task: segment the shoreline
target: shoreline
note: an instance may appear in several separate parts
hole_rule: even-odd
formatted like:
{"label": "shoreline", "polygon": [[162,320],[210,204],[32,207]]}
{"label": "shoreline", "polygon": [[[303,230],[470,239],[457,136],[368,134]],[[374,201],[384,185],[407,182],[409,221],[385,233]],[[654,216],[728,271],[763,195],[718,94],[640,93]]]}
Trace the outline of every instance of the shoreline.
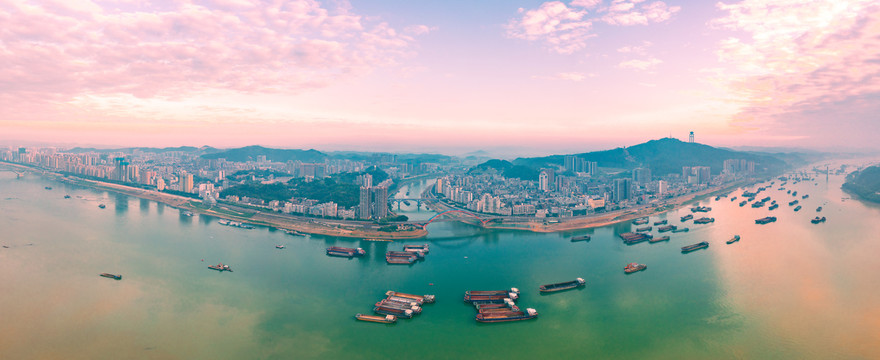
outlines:
{"label": "shoreline", "polygon": [[[13,163],[2,163],[30,172],[40,172],[41,177],[50,174],[58,181],[109,191],[162,203],[179,209],[239,222],[301,232],[301,233],[357,239],[412,240],[426,237],[428,233],[426,228],[402,232],[383,232],[366,229],[366,224],[347,223],[342,220],[329,220],[317,218],[297,218],[287,215],[244,208],[226,204],[216,204],[209,207],[201,200],[167,193],[77,177],[63,175],[49,170]],[[653,207],[645,207],[592,216],[565,219],[547,218],[524,221],[515,221],[497,224],[484,224],[483,228],[493,230],[505,230],[528,231],[538,233],[567,232],[607,226],[648,216],[661,214],[682,208],[688,204],[716,194],[728,193],[737,188],[761,182],[742,180],[729,184],[707,189],[672,199],[661,205]],[[426,198],[425,203],[433,211],[439,213],[446,210],[459,209],[434,199]],[[558,220],[554,223],[544,223],[548,220]]]}

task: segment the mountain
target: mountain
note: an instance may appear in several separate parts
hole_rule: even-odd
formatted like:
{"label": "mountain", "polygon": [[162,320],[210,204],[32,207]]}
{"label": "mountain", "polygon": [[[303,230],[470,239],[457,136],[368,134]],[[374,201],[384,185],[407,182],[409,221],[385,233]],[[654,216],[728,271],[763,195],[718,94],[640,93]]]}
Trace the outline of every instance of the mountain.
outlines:
{"label": "mountain", "polygon": [[842,187],[846,191],[853,193],[866,200],[880,203],[880,166],[874,165],[848,175],[845,182]]}
{"label": "mountain", "polygon": [[[723,162],[728,159],[743,159],[756,162],[758,171],[773,171],[782,170],[787,165],[784,161],[768,154],[760,154],[734,151],[696,143],[689,143],[671,138],[664,138],[628,147],[577,154],[572,154],[588,161],[597,162],[600,167],[631,169],[639,167],[650,168],[654,175],[660,176],[672,173],[680,173],[683,166],[710,166],[712,173],[720,173],[723,167]],[[517,158],[512,163],[536,169],[546,167],[562,166],[565,155],[552,155],[552,156],[529,158]]]}
{"label": "mountain", "polygon": [[279,149],[267,148],[257,145],[225,150],[200,156],[205,159],[216,159],[223,158],[229,161],[243,162],[248,161],[255,161],[261,155],[265,155],[268,161],[277,162],[298,161],[307,162],[323,162],[329,155],[313,149],[308,150],[292,149]]}
{"label": "mountain", "polygon": [[508,161],[504,160],[492,159],[475,166],[468,171],[469,174],[499,174],[508,178],[518,178],[524,180],[538,180],[539,171],[533,168],[521,165],[515,165]]}
{"label": "mountain", "polygon": [[207,146],[203,146],[199,148],[188,146],[182,146],[178,147],[168,147],[164,148],[142,147],[119,148],[111,149],[88,148],[76,147],[66,151],[73,153],[87,153],[91,152],[100,153],[115,153],[119,152],[129,154],[138,151],[152,153],[181,152],[203,154],[207,154],[216,152],[220,150]]}

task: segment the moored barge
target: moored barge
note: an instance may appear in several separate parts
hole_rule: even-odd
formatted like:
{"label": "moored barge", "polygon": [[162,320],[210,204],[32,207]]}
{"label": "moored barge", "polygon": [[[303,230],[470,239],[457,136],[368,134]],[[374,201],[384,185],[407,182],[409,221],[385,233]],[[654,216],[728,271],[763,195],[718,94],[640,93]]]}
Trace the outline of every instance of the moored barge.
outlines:
{"label": "moored barge", "polygon": [[391,307],[383,306],[377,306],[372,310],[376,313],[386,315],[393,315],[400,318],[406,318],[408,319],[413,317],[414,313],[411,309],[400,309]]}
{"label": "moored barge", "polygon": [[371,322],[384,323],[388,324],[395,323],[397,319],[397,317],[393,315],[377,316],[361,314],[356,314],[355,317],[358,320]]}
{"label": "moored barge", "polygon": [[652,226],[648,226],[646,227],[637,228],[636,230],[638,232],[648,232],[652,230]]}
{"label": "moored barge", "polygon": [[585,286],[585,280],[582,278],[578,278],[571,281],[566,282],[543,285],[539,287],[540,292],[545,293],[554,292],[572,289],[583,286]]}
{"label": "moored barge", "polygon": [[648,223],[650,219],[646,218],[641,218],[639,219],[633,220],[632,223],[634,225],[643,225]]}
{"label": "moored barge", "polygon": [[101,273],[100,276],[117,280],[121,280],[122,276],[122,275],[107,273]]}
{"label": "moored barge", "polygon": [[680,220],[682,222],[693,219],[694,217],[694,215],[692,214],[688,214],[688,215],[681,217]]}
{"label": "moored barge", "polygon": [[514,311],[501,313],[483,314],[476,314],[476,321],[485,323],[504,322],[526,320],[533,319],[538,316],[538,312],[532,308],[527,308],[526,312],[518,311]]}
{"label": "moored barge", "polygon": [[716,220],[713,218],[704,217],[699,219],[694,220],[694,224],[703,224],[712,223]]}
{"label": "moored barge", "polygon": [[420,252],[426,255],[429,251],[429,245],[427,244],[423,244],[421,245],[405,245],[403,246],[403,250],[409,252],[409,251]]}
{"label": "moored barge", "polygon": [[356,256],[360,257],[365,255],[365,250],[361,248],[349,248],[332,246],[326,249],[326,253],[328,256],[345,257],[351,258]]}
{"label": "moored barge", "polygon": [[773,222],[774,222],[778,219],[776,217],[772,217],[768,216],[760,219],[755,220],[756,225],[757,224],[762,224],[760,225],[767,224]]}
{"label": "moored barge", "polygon": [[734,237],[726,241],[728,242],[725,243],[730,244],[737,242],[741,239],[740,235],[734,235]]}
{"label": "moored barge", "polygon": [[826,221],[826,219],[824,216],[820,218],[818,216],[811,220],[811,223],[816,224],[822,223]]}
{"label": "moored barge", "polygon": [[671,231],[677,229],[677,226],[673,225],[665,225],[667,226],[662,226],[658,228],[658,232],[666,232]]}
{"label": "moored barge", "polygon": [[589,241],[591,240],[591,236],[589,235],[583,235],[581,236],[575,236],[570,239],[571,242],[585,241]]}
{"label": "moored barge", "polygon": [[420,301],[424,303],[433,303],[435,300],[435,295],[417,295],[398,292],[390,290],[386,292],[386,296],[394,296],[411,299],[415,301]]}
{"label": "moored barge", "polygon": [[697,250],[705,248],[708,248],[709,244],[708,242],[704,241],[702,242],[682,247],[681,250],[682,253],[688,253]]}
{"label": "moored barge", "polygon": [[672,230],[673,233],[688,232],[689,230],[689,228],[685,227],[683,228],[679,228]]}
{"label": "moored barge", "polygon": [[226,271],[233,272],[233,270],[227,265],[222,264],[222,262],[217,265],[209,265],[208,268],[211,269],[216,270],[221,272]]}
{"label": "moored barge", "polygon": [[661,221],[657,221],[653,223],[654,226],[665,225],[668,223],[668,220],[665,219]]}
{"label": "moored barge", "polygon": [[666,241],[670,240],[670,236],[662,236],[658,237],[649,239],[650,244],[651,243],[655,243],[659,242]]}

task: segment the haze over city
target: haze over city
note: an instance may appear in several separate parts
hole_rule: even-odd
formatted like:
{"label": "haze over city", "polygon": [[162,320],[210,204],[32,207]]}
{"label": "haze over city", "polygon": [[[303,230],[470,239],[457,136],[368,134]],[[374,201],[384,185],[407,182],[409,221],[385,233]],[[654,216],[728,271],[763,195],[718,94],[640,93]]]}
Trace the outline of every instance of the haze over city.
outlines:
{"label": "haze over city", "polygon": [[773,146],[830,149],[876,149],[875,136],[880,130],[877,75],[880,71],[880,5],[873,1],[781,1],[701,2],[620,0],[435,2],[383,1],[158,1],[147,3],[119,1],[34,1],[0,0],[0,60],[0,140],[117,146],[153,146],[206,145],[225,147],[252,145],[337,150],[428,151],[518,148],[535,153],[577,152],[634,144],[670,135],[683,140],[694,130],[698,141],[716,146]]}

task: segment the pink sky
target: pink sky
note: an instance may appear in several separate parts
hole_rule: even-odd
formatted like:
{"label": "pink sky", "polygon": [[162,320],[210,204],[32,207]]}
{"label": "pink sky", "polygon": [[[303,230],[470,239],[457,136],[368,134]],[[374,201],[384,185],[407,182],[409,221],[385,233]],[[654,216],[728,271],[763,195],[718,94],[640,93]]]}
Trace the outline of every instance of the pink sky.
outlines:
{"label": "pink sky", "polygon": [[699,142],[721,146],[878,147],[880,101],[880,5],[875,1],[755,1],[717,3],[621,0],[444,2],[346,1],[269,1],[229,0],[164,2],[64,0],[42,1],[0,0],[0,139],[91,144],[152,146],[209,145],[221,147],[257,144],[295,148],[374,150],[473,150],[487,148],[520,148],[546,152],[584,151],[633,144],[670,135],[681,138],[695,130]]}

